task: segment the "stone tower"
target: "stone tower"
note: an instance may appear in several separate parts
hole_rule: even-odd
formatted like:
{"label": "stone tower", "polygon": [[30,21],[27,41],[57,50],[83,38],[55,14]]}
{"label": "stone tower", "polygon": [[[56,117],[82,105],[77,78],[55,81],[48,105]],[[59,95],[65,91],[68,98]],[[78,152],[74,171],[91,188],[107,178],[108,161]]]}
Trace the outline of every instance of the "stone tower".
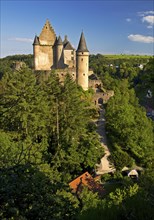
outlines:
{"label": "stone tower", "polygon": [[34,69],[37,70],[39,69],[39,56],[40,46],[39,37],[37,36],[35,36],[33,44],[33,48],[34,60]]}
{"label": "stone tower", "polygon": [[53,65],[53,47],[56,39],[56,35],[53,28],[52,29],[51,25],[48,20],[47,20],[43,28],[39,37],[35,36],[34,43],[33,43],[34,61],[34,69],[37,70],[51,70],[51,68]]}
{"label": "stone tower", "polygon": [[89,51],[88,51],[85,39],[83,32],[82,31],[81,35],[77,51],[76,52],[76,74],[77,84],[81,86],[84,90],[88,90],[88,80],[89,64]]}
{"label": "stone tower", "polygon": [[60,35],[57,41],[55,46],[56,48],[56,55],[55,53],[56,57],[56,67],[57,69],[61,69],[64,68],[64,56],[63,47],[63,43],[61,38]]}

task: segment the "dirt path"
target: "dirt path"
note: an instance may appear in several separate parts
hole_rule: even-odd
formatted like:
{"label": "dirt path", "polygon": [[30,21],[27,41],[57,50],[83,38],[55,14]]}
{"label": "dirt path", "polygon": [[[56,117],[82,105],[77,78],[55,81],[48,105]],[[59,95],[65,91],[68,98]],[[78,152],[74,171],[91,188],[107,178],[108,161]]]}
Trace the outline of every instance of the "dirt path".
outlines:
{"label": "dirt path", "polygon": [[97,127],[97,133],[98,133],[100,137],[100,141],[103,148],[104,148],[105,154],[101,159],[101,160],[100,164],[96,164],[96,174],[101,174],[108,173],[114,171],[115,171],[115,170],[112,164],[109,163],[108,158],[110,154],[110,152],[107,145],[107,140],[105,130],[105,124],[104,109],[100,109],[100,116],[98,120],[96,121]]}

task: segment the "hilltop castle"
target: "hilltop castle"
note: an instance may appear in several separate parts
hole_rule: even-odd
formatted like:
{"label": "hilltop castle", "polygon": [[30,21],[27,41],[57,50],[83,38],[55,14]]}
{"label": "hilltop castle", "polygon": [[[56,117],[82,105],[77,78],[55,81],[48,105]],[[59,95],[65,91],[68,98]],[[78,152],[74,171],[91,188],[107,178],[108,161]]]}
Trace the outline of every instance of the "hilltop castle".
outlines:
{"label": "hilltop castle", "polygon": [[41,70],[48,71],[52,69],[55,69],[61,81],[62,81],[68,72],[72,77],[84,90],[88,90],[88,88],[92,88],[95,92],[93,99],[94,105],[100,105],[107,102],[110,97],[114,95],[114,91],[104,91],[103,86],[101,80],[98,80],[96,75],[90,73],[89,68],[89,51],[88,51],[85,39],[83,32],[82,31],[77,50],[74,49],[71,44],[68,40],[66,35],[64,41],[62,41],[61,36],[57,37],[54,30],[51,25],[49,21],[47,20],[39,36],[35,36],[33,45],[34,61],[34,70]]}
{"label": "hilltop castle", "polygon": [[56,69],[58,74],[60,78],[62,78],[69,72],[72,76],[73,79],[77,81],[77,83],[85,90],[89,89],[88,88],[88,82],[89,62],[89,51],[88,51],[85,39],[83,32],[82,31],[77,50],[74,49],[71,44],[68,40],[66,35],[64,41],[62,41],[61,36],[57,37],[54,30],[51,25],[49,21],[47,20],[39,36],[40,37],[36,36],[35,37],[33,45],[34,61],[34,69],[37,70],[47,70]]}

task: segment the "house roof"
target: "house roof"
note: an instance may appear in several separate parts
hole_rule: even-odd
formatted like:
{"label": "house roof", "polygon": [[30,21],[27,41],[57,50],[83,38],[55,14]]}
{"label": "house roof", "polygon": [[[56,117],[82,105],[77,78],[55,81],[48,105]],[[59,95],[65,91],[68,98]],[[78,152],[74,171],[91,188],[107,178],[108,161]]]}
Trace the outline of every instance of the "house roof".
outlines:
{"label": "house roof", "polygon": [[91,190],[95,192],[97,192],[102,195],[102,194],[106,193],[105,192],[101,185],[95,182],[94,178],[87,172],[84,173],[75,179],[71,182],[69,184],[70,187],[74,193],[77,193],[78,191],[80,192],[82,191],[82,187],[85,186],[86,186]]}
{"label": "house roof", "polygon": [[81,35],[78,47],[77,52],[89,52],[87,48],[86,42],[85,39],[83,32],[82,31]]}
{"label": "house roof", "polygon": [[69,41],[66,43],[65,42],[64,49],[67,50],[74,50],[74,49]]}
{"label": "house roof", "polygon": [[138,176],[138,172],[134,169],[135,170],[131,170],[128,174],[128,176]]}
{"label": "house roof", "polygon": [[71,182],[70,181],[69,186],[75,191],[76,191],[80,183],[81,184],[82,183],[84,185],[89,186],[89,182],[88,181],[93,179],[91,175],[87,172],[85,172],[85,173],[81,175]]}

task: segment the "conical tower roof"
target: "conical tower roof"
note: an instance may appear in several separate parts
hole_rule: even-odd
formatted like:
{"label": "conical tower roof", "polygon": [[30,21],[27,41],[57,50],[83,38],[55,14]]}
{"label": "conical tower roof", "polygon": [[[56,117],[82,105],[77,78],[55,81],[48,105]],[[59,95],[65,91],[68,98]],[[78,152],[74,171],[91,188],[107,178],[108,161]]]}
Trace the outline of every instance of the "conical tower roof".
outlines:
{"label": "conical tower roof", "polygon": [[87,48],[86,42],[85,39],[83,32],[82,31],[81,35],[78,47],[77,52],[89,52]]}
{"label": "conical tower roof", "polygon": [[56,44],[59,45],[63,45],[63,43],[61,37],[59,36],[57,41]]}
{"label": "conical tower roof", "polygon": [[33,45],[40,45],[39,38],[36,34],[34,40]]}
{"label": "conical tower roof", "polygon": [[64,48],[65,46],[68,42],[67,35],[65,35],[65,38],[63,42]]}

